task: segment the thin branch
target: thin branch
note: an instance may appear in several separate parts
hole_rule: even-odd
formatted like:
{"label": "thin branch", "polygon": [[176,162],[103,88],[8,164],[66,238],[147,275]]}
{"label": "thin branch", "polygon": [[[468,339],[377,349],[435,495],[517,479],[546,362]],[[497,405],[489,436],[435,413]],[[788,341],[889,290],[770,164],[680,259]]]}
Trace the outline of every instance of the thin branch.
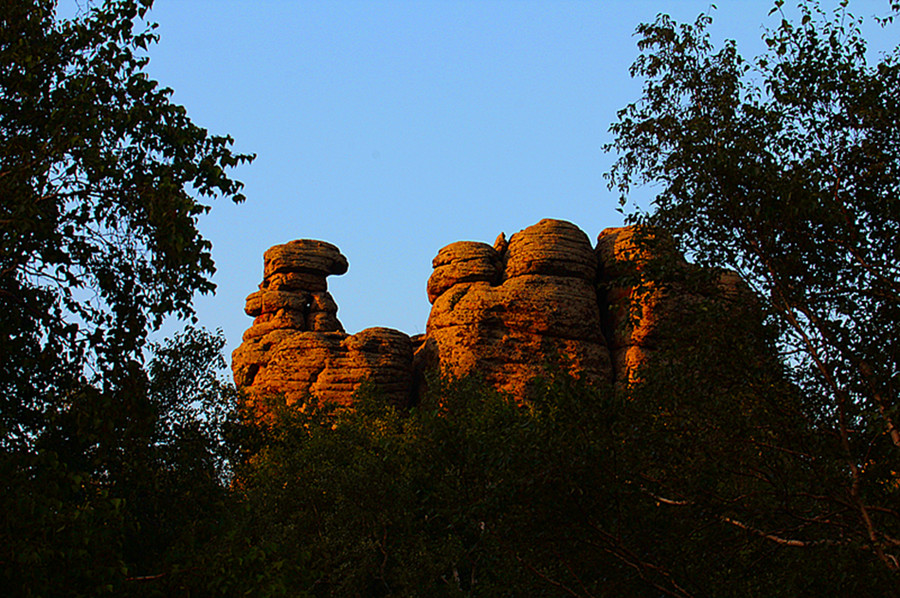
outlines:
{"label": "thin branch", "polygon": [[721,520],[725,522],[774,542],[780,545],[798,547],[809,547],[825,545],[832,546],[837,546],[845,544],[829,540],[824,540],[809,541],[783,538],[783,537],[768,533],[726,516],[722,516]]}

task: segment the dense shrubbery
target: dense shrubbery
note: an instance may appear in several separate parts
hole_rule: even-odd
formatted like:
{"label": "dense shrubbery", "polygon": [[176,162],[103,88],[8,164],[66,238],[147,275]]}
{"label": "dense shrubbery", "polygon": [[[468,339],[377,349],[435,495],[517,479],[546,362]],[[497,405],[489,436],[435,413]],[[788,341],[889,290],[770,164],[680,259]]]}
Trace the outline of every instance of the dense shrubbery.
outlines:
{"label": "dense shrubbery", "polygon": [[[238,493],[245,507],[238,544],[227,546],[225,554],[234,559],[238,545],[256,547],[259,556],[234,583],[254,594],[329,596],[472,595],[597,596],[800,595],[837,589],[890,596],[892,577],[874,558],[804,525],[804,514],[818,512],[817,495],[847,475],[827,461],[809,457],[821,450],[820,431],[803,418],[798,392],[770,358],[772,345],[757,324],[746,324],[759,334],[733,339],[734,317],[725,325],[713,308],[673,324],[673,328],[706,330],[708,342],[686,350],[675,335],[642,371],[643,383],[630,389],[588,388],[565,375],[550,372],[530,401],[520,405],[470,380],[434,382],[424,403],[407,412],[398,410],[363,392],[357,411],[275,407],[276,416],[265,428],[247,427],[244,444],[251,448],[238,472]],[[790,533],[803,542],[792,542],[776,534]]]}

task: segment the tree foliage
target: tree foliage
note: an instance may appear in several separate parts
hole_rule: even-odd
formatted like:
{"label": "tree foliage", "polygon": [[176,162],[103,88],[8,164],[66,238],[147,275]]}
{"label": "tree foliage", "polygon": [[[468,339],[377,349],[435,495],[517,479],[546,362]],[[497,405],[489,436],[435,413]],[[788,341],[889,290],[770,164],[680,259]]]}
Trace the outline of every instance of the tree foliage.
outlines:
{"label": "tree foliage", "polygon": [[[679,364],[649,380],[640,392],[588,387],[562,373],[549,372],[527,404],[520,404],[473,381],[432,380],[428,398],[412,411],[398,410],[376,395],[363,393],[351,412],[310,404],[301,409],[272,398],[270,420],[237,428],[245,451],[236,486],[242,505],[228,540],[216,543],[209,570],[230,572],[202,582],[230,595],[291,596],[786,596],[851,591],[864,595],[891,595],[891,577],[867,554],[815,540],[801,549],[750,531],[773,522],[796,529],[795,515],[816,502],[807,496],[833,480],[834,471],[782,450],[815,442],[815,432],[799,418],[780,374],[739,359],[767,342],[762,336],[734,346],[724,334],[681,360],[706,368],[686,377]],[[712,313],[693,324],[708,324],[720,315]]]}
{"label": "tree foliage", "polygon": [[224,171],[253,158],[231,151],[231,138],[212,135],[189,120],[185,108],[169,101],[172,91],[151,80],[146,73],[148,47],[156,40],[152,25],[142,24],[151,0],[110,0],[71,20],[57,18],[54,0],[1,0],[0,5],[0,469],[3,479],[0,537],[0,584],[9,595],[51,596],[121,593],[131,577],[164,573],[155,569],[169,559],[184,563],[177,551],[208,536],[213,507],[222,496],[215,422],[195,409],[197,404],[232,400],[225,385],[208,381],[223,340],[193,331],[156,350],[148,371],[144,361],[148,335],[166,316],[191,317],[193,294],[213,291],[211,245],[198,231],[198,218],[210,208],[199,199],[218,195],[242,202],[241,185]]}
{"label": "tree foliage", "polygon": [[89,596],[105,594],[141,596],[162,596],[180,592],[192,583],[190,571],[198,565],[213,539],[226,532],[228,498],[225,482],[230,456],[223,441],[228,409],[237,401],[233,386],[221,379],[223,337],[190,328],[154,348],[146,375],[137,371],[126,402],[120,393],[111,398],[89,387],[53,416],[31,451],[7,451],[2,454],[3,491],[0,495],[0,580],[8,595],[39,596]]}
{"label": "tree foliage", "polygon": [[171,89],[161,87],[146,75],[147,47],[156,40],[152,25],[141,31],[139,23],[151,4],[149,0],[110,1],[73,20],[56,19],[54,2],[49,0],[4,1],[0,15],[0,245],[0,325],[4,345],[0,354],[4,443],[27,443],[44,409],[60,395],[85,382],[111,390],[128,378],[129,360],[138,360],[148,332],[170,314],[191,317],[193,293],[213,291],[210,245],[197,230],[197,218],[210,209],[196,198],[220,194],[242,202],[241,184],[225,175],[225,170],[253,157],[231,152],[231,138],[215,136],[192,123],[183,107],[170,102]]}
{"label": "tree foliage", "polygon": [[898,387],[900,380],[900,110],[900,48],[894,48],[871,62],[861,27],[844,2],[830,15],[812,1],[799,4],[799,24],[784,17],[780,0],[772,11],[781,15],[780,23],[763,36],[769,51],[750,61],[743,59],[732,40],[715,50],[709,36],[710,17],[702,14],[693,24],[677,24],[665,15],[638,28],[640,54],[631,73],[645,80],[642,98],[620,111],[611,148],[620,154],[608,177],[625,202],[633,185],[650,183],[660,187],[649,213],[634,212],[632,220],[661,226],[673,232],[685,248],[701,262],[734,268],[750,284],[777,334],[782,357],[801,396],[804,415],[823,440],[809,459],[833,464],[841,473],[817,493],[815,507],[796,513],[795,527],[760,520],[759,533],[804,544],[807,532],[834,546],[857,549],[896,571],[900,554],[900,443]]}

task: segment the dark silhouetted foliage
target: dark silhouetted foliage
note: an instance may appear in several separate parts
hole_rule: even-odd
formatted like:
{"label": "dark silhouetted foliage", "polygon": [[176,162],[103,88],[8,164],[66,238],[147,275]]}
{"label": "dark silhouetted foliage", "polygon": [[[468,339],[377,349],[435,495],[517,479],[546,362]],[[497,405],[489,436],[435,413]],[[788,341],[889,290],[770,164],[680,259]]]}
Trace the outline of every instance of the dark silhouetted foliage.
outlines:
{"label": "dark silhouetted foliage", "polygon": [[852,15],[845,1],[830,15],[813,2],[800,2],[798,23],[782,15],[782,0],[771,10],[784,18],[763,36],[769,51],[753,60],[745,60],[731,40],[716,51],[707,33],[712,18],[702,14],[693,24],[677,24],[665,15],[638,28],[640,54],[631,73],[645,81],[642,98],[619,112],[619,120],[611,128],[619,158],[609,174],[610,186],[619,190],[624,204],[633,185],[651,183],[660,188],[649,213],[635,212],[631,220],[672,230],[686,251],[702,263],[734,268],[750,284],[770,326],[777,332],[777,344],[802,405],[802,414],[822,440],[808,456],[813,468],[833,470],[802,507],[786,503],[784,512],[791,520],[761,519],[753,523],[755,533],[799,545],[832,544],[834,553],[856,551],[895,572],[900,571],[900,441],[898,387],[900,371],[900,127],[900,48],[893,48],[872,62],[861,32],[861,20]]}
{"label": "dark silhouetted foliage", "polygon": [[159,350],[148,374],[143,362],[148,336],[167,316],[192,317],[194,293],[213,291],[211,245],[199,234],[197,219],[210,209],[197,198],[221,195],[242,202],[241,185],[224,171],[253,157],[231,152],[231,138],[214,136],[191,122],[184,108],[170,102],[172,90],[161,87],[145,73],[147,47],[156,40],[152,25],[141,25],[151,0],[108,1],[71,20],[58,19],[53,0],[3,0],[0,4],[0,469],[3,475],[0,580],[5,595],[82,596],[121,592],[125,579],[144,572],[159,573],[148,566],[192,534],[200,513],[222,490],[213,456],[216,440],[190,403],[223,391],[223,387],[196,387],[213,365],[223,341],[193,331]]}

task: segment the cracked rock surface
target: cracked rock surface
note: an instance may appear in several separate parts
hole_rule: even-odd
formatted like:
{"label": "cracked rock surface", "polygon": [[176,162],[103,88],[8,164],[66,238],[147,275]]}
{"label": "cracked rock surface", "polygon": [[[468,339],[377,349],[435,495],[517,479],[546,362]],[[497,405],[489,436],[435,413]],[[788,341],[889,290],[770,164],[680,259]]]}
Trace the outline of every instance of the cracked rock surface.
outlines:
{"label": "cracked rock surface", "polygon": [[497,389],[524,398],[533,379],[546,373],[548,367],[559,367],[590,382],[612,379],[612,372],[607,345],[601,331],[600,312],[596,290],[597,260],[586,234],[572,224],[564,221],[546,219],[511,236],[507,243],[501,234],[494,247],[481,243],[456,243],[442,249],[432,263],[435,268],[428,285],[432,308],[427,325],[426,337],[433,340],[425,348],[434,353],[430,361],[439,363],[443,373],[458,377],[476,373]]}

